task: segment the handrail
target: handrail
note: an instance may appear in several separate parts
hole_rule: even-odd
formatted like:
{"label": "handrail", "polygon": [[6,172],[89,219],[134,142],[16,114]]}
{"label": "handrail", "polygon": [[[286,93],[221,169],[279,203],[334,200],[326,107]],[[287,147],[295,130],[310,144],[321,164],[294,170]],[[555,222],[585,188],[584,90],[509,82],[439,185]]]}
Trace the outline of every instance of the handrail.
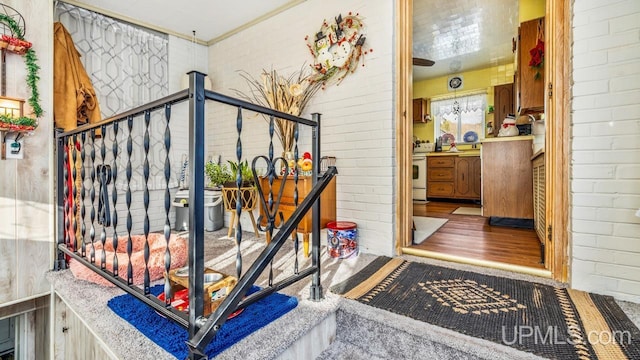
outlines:
{"label": "handrail", "polygon": [[[187,343],[192,353],[198,356],[205,356],[203,350],[213,338],[222,325],[226,322],[228,316],[237,309],[242,299],[247,291],[272,260],[280,248],[284,244],[306,214],[321,196],[322,192],[328,185],[337,172],[336,167],[330,167],[312,189],[286,222],[282,228],[274,237],[271,242],[256,259],[251,266],[229,294],[215,311],[206,319],[198,331]],[[265,294],[267,295],[273,291],[270,291]],[[317,270],[314,266],[312,270]],[[253,301],[257,300],[254,296]]]}
{"label": "handrail", "polygon": [[[73,130],[64,132],[58,129],[55,136],[58,148],[57,158],[57,235],[57,258],[54,264],[55,270],[67,269],[67,259],[74,259],[166,317],[187,328],[189,333],[190,360],[205,359],[204,349],[227,319],[228,315],[305,278],[312,277],[311,299],[321,300],[319,236],[320,226],[320,195],[337,173],[336,168],[331,166],[322,176],[318,174],[320,154],[320,114],[313,114],[312,119],[305,119],[204,89],[204,74],[195,71],[190,73],[190,83],[189,88],[95,123],[81,126]],[[117,272],[117,260],[112,272],[105,267],[104,253],[100,267],[94,262],[93,253],[90,261],[86,256],[83,247],[81,253],[78,247],[78,221],[76,217],[80,215],[81,230],[80,241],[85,242],[84,213],[84,195],[80,209],[76,207],[78,190],[76,186],[77,181],[95,180],[95,158],[96,148],[94,128],[113,129],[115,136],[110,153],[116,159],[118,155],[117,129],[120,121],[127,120],[129,130],[126,148],[129,159],[126,170],[127,182],[131,174],[132,126],[134,118],[144,114],[146,129],[144,136],[144,161],[145,185],[143,192],[145,210],[144,232],[149,234],[149,220],[146,208],[149,203],[149,191],[147,185],[149,170],[147,159],[150,143],[148,130],[151,112],[164,108],[166,129],[163,141],[167,155],[164,172],[167,183],[164,196],[166,221],[163,232],[167,238],[170,230],[168,181],[170,168],[168,158],[171,136],[168,130],[172,104],[188,100],[189,116],[189,222],[188,260],[189,272],[189,310],[188,314],[175,310],[168,301],[162,302],[150,294],[148,273],[145,274],[144,291],[133,284],[133,280],[121,278]],[[310,192],[247,271],[243,275],[239,244],[237,249],[239,262],[238,282],[213,313],[205,318],[203,305],[204,283],[204,167],[205,103],[207,99],[238,108],[238,131],[240,135],[242,110],[254,111],[270,117],[271,122],[277,118],[312,127],[313,186]],[[269,286],[245,297],[246,292],[252,286],[305,216],[312,211],[313,239],[312,264],[303,270],[298,270],[297,257],[293,275],[274,283],[269,277]],[[85,133],[90,134],[90,177],[85,177],[84,166],[77,174],[75,165],[79,151],[81,161],[85,161]],[[81,193],[90,192],[91,214],[90,244],[94,244],[94,184],[89,191],[82,184]],[[129,242],[129,256],[131,249],[131,213],[129,209],[131,194],[129,186],[126,190]],[[97,222],[102,225],[101,242],[104,247],[107,228],[114,227],[112,233],[116,240],[115,222],[110,224]],[[82,150],[73,149],[72,154],[68,155],[69,138],[78,139],[82,144]],[[99,148],[101,163],[97,166],[105,166],[106,151],[104,136]],[[67,178],[73,179],[73,189],[68,189]],[[112,197],[115,209],[117,195],[115,189]],[[165,268],[167,272],[170,266],[165,253]],[[169,285],[169,280],[165,277],[165,296]],[[242,234],[238,233],[238,245]],[[72,194],[74,201],[67,200]],[[113,170],[118,173],[115,162]],[[111,201],[107,195],[103,200]],[[145,248],[145,259],[149,249]]]}
{"label": "handrail", "polygon": [[236,107],[240,107],[266,115],[273,116],[276,118],[284,119],[298,123],[314,127],[318,125],[317,121],[310,120],[268,108],[263,106],[215,92],[209,90],[205,90],[205,98]]}
{"label": "handrail", "polygon": [[142,114],[147,111],[155,110],[163,107],[168,104],[173,104],[181,102],[188,99],[188,89],[185,89],[156,100],[121,113],[95,123],[82,125],[72,130],[57,133],[55,137],[60,138],[94,129],[126,118],[129,116],[137,116]]}

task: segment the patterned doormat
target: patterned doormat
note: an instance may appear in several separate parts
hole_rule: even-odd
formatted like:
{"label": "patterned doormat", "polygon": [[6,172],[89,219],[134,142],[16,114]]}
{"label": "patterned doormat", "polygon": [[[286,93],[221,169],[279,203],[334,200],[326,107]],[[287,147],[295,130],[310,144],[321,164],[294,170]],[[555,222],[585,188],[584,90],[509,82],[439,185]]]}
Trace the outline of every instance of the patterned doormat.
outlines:
{"label": "patterned doormat", "polygon": [[481,338],[553,359],[640,359],[640,331],[623,312],[611,297],[604,296],[524,281],[485,275],[420,263],[409,262],[399,258],[379,257],[364,269],[343,282],[332,287],[331,291],[362,303],[475,337]]}

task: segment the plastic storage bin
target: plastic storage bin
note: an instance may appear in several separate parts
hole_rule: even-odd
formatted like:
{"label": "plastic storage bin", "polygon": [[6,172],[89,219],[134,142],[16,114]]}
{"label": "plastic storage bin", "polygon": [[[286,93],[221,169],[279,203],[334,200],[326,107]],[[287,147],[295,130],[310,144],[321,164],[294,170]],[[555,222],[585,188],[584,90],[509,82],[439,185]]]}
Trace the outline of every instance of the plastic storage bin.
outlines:
{"label": "plastic storage bin", "polygon": [[[206,231],[214,231],[224,227],[224,216],[221,191],[217,190],[205,190],[204,195],[204,226]],[[181,190],[176,193],[173,204],[176,214],[174,228],[175,231],[189,231],[189,209],[188,205],[189,195],[189,190]]]}
{"label": "plastic storage bin", "polygon": [[357,256],[358,254],[357,227],[356,223],[344,221],[328,222],[326,226],[327,232],[327,251],[330,257],[344,259]]}

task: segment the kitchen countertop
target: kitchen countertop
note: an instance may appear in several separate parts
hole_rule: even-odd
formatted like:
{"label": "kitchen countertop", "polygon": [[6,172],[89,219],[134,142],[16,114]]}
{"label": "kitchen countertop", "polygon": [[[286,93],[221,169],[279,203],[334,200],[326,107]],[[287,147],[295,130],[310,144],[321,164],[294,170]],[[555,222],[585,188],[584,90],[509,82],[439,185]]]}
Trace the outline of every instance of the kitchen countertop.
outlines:
{"label": "kitchen countertop", "polygon": [[440,152],[433,152],[425,153],[427,157],[446,156],[467,156],[471,157],[474,156],[480,156],[480,151],[479,149],[477,150],[464,150],[457,152],[450,152],[446,151]]}
{"label": "kitchen countertop", "polygon": [[480,141],[483,143],[495,142],[512,141],[516,141],[531,140],[535,139],[533,135],[523,135],[521,136],[500,137],[496,137],[486,138]]}

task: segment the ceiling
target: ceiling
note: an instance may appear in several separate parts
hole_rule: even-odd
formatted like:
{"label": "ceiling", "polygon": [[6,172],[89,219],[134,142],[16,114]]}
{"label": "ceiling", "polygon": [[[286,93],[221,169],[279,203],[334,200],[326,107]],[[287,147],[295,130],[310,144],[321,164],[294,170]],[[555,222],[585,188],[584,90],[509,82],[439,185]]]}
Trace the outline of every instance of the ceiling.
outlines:
{"label": "ceiling", "polygon": [[[413,0],[413,56],[435,61],[435,65],[428,67],[414,66],[413,76],[415,81],[513,62],[512,39],[517,33],[518,21],[518,0]],[[137,0],[135,8],[126,0],[75,0],[79,4],[85,4],[108,15],[115,15],[126,20],[128,18],[167,32],[190,39],[196,30],[196,38],[202,42],[210,42],[223,38],[237,30],[301,3],[307,0],[237,0],[233,1],[211,0]]]}
{"label": "ceiling", "polygon": [[516,36],[519,23],[518,16],[519,0],[413,0],[413,57],[431,59],[436,63],[430,67],[413,66],[413,80],[417,81],[513,62],[512,39]]}
{"label": "ceiling", "polygon": [[180,34],[184,37],[191,38],[196,30],[196,38],[205,42],[217,39],[236,30],[241,27],[289,8],[306,0],[238,0],[232,1],[224,0],[136,0],[133,7],[131,1],[121,0],[76,0],[78,4],[85,4],[98,10],[108,15],[117,15],[121,18],[129,18],[150,25],[158,29],[166,30],[175,34]]}

